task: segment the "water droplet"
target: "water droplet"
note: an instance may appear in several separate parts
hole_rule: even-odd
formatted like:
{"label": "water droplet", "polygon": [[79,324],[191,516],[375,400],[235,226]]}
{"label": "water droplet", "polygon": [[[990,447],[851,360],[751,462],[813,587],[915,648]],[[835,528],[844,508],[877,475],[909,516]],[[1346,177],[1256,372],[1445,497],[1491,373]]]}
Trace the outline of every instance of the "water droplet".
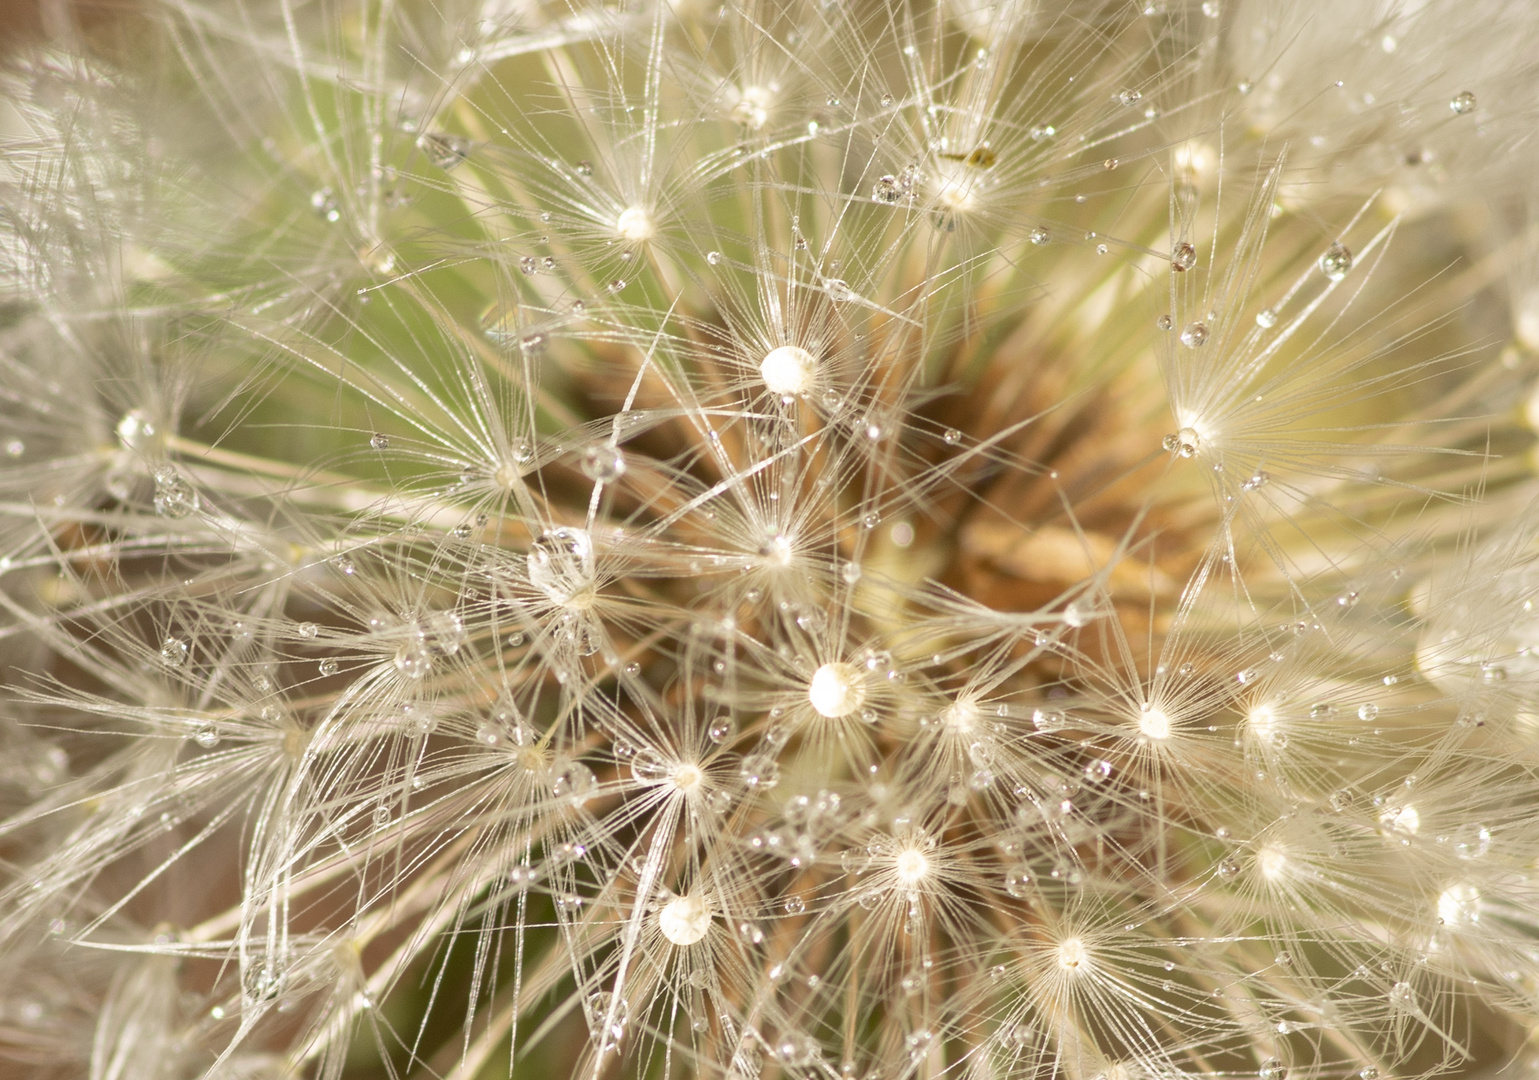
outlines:
{"label": "water droplet", "polygon": [[837,278],[826,280],[824,284],[825,290],[830,300],[835,303],[841,303],[848,302],[853,296],[853,292],[845,281]]}
{"label": "water droplet", "polygon": [[340,669],[339,662],[333,658],[327,658],[319,663],[318,668],[321,675],[326,676],[336,675]]}
{"label": "water droplet", "polygon": [[4,448],[5,453],[8,457],[17,458],[21,457],[25,452],[25,445],[23,440],[13,438],[6,441]]}
{"label": "water droplet", "polygon": [[312,193],[310,201],[313,210],[326,221],[334,223],[340,220],[340,209],[334,198],[330,189],[321,189]]}
{"label": "water droplet", "polygon": [[1255,317],[1256,324],[1263,329],[1269,329],[1276,325],[1278,318],[1277,312],[1272,309],[1268,308],[1259,311]]}
{"label": "water droplet", "polygon": [[629,1017],[629,1006],[623,998],[616,998],[608,990],[591,993],[583,1004],[590,1031],[607,1048],[612,1048],[624,1037]]}
{"label": "water droplet", "polygon": [[625,473],[627,466],[624,455],[618,447],[605,444],[587,447],[583,452],[580,468],[584,475],[595,482],[606,483],[613,482]]}
{"label": "water droplet", "polygon": [[1358,707],[1357,714],[1360,720],[1367,721],[1372,721],[1378,717],[1379,713],[1379,708],[1376,704],[1366,703]]}
{"label": "water droplet", "polygon": [[1029,235],[1030,242],[1038,247],[1047,244],[1050,239],[1050,235],[1047,229],[1039,226],[1032,229]]}
{"label": "water droplet", "polygon": [[575,171],[582,176],[589,176],[593,175],[593,166],[589,161],[581,160],[575,165]]}
{"label": "water droplet", "polygon": [[1344,278],[1353,265],[1353,255],[1349,248],[1337,241],[1331,244],[1318,261],[1319,268],[1330,281],[1339,281]]}
{"label": "water droplet", "polygon": [[1452,111],[1458,115],[1464,115],[1473,111],[1477,104],[1475,95],[1467,90],[1457,94],[1451,99],[1449,104]]}
{"label": "water droplet", "polygon": [[1199,321],[1187,324],[1180,333],[1180,341],[1184,346],[1194,349],[1203,346],[1209,338],[1209,330],[1205,323]]}
{"label": "water droplet", "polygon": [[767,790],[775,786],[779,779],[779,764],[773,756],[766,754],[754,754],[744,758],[739,769],[739,778],[752,790]]}
{"label": "water droplet", "polygon": [[394,666],[404,677],[415,680],[423,678],[430,672],[432,664],[432,655],[425,642],[419,638],[415,638],[401,645],[396,652],[393,659]]}
{"label": "water droplet", "polygon": [[1254,474],[1241,485],[1242,490],[1249,491],[1253,491],[1265,486],[1270,481],[1270,475],[1264,470],[1257,470]]}
{"label": "water droplet", "polygon": [[1059,731],[1067,726],[1067,719],[1064,713],[1056,710],[1036,709],[1032,715],[1032,724],[1036,731],[1043,733],[1051,733]]}
{"label": "water droplet", "polygon": [[1196,455],[1200,448],[1201,440],[1196,430],[1190,427],[1183,427],[1173,434],[1165,437],[1162,443],[1164,449],[1183,458],[1190,458]]}
{"label": "water droplet", "polygon": [[465,642],[467,635],[461,616],[457,612],[447,611],[436,613],[430,617],[422,634],[423,639],[427,646],[436,653],[447,656],[455,655]]}
{"label": "water droplet", "polygon": [[155,425],[149,414],[142,410],[132,410],[121,418],[116,428],[116,432],[119,442],[125,449],[142,450],[153,440],[157,432]]}
{"label": "water droplet", "polygon": [[821,1047],[817,1040],[807,1034],[793,1031],[782,1034],[773,1044],[773,1053],[776,1059],[784,1065],[800,1068],[808,1067],[820,1057]]}
{"label": "water droplet", "polygon": [[274,962],[258,960],[245,970],[241,982],[245,996],[252,1001],[265,1001],[278,997],[285,985],[286,981],[282,968]]}
{"label": "water droplet", "polygon": [[581,806],[591,794],[596,785],[596,779],[591,769],[581,762],[574,761],[568,763],[555,777],[552,782],[552,794],[556,799],[568,802],[574,806]]}
{"label": "water droplet", "polygon": [[1141,92],[1135,89],[1124,89],[1117,96],[1117,100],[1122,106],[1130,107],[1138,103],[1143,98]]}
{"label": "water droplet", "polygon": [[1287,1069],[1280,1061],[1274,1058],[1262,1063],[1258,1071],[1259,1080],[1286,1080]]}
{"label": "water droplet", "polygon": [[1455,853],[1461,859],[1470,860],[1482,858],[1489,852],[1492,842],[1492,834],[1489,828],[1482,824],[1476,823],[1461,826],[1452,833],[1452,846]]}
{"label": "water droplet", "polygon": [[735,732],[735,723],[731,717],[724,714],[713,719],[707,729],[708,736],[713,743],[721,744],[731,739]]}
{"label": "water droplet", "polygon": [[164,640],[160,649],[160,658],[163,665],[171,669],[180,668],[186,661],[189,654],[189,646],[185,641],[173,636],[169,636]]}
{"label": "water droplet", "polygon": [[193,738],[195,743],[202,748],[209,749],[217,746],[221,740],[221,736],[219,732],[212,724],[200,724],[194,729]]}
{"label": "water droplet", "polygon": [[163,465],[155,470],[153,504],[156,514],[173,519],[183,519],[198,511],[200,500],[196,490],[171,467]]}
{"label": "water droplet", "polygon": [[800,896],[791,896],[784,901],[784,908],[787,913],[792,914],[802,914],[805,910],[805,903]]}
{"label": "water droplet", "polygon": [[532,544],[527,560],[527,570],[530,583],[556,604],[565,605],[590,595],[594,581],[595,563],[590,537],[586,531],[567,527],[559,527],[545,532]]}
{"label": "water droplet", "polygon": [[441,170],[448,171],[463,163],[470,155],[473,145],[469,139],[462,136],[434,133],[425,133],[417,138],[417,145],[427,157],[430,163]]}
{"label": "water droplet", "polygon": [[890,175],[884,175],[874,183],[872,196],[876,202],[886,205],[894,205],[900,201],[903,193],[897,177]]}
{"label": "water droplet", "polygon": [[1195,247],[1188,242],[1183,241],[1177,244],[1173,249],[1170,261],[1173,270],[1179,272],[1185,272],[1190,270],[1196,265],[1197,255]]}

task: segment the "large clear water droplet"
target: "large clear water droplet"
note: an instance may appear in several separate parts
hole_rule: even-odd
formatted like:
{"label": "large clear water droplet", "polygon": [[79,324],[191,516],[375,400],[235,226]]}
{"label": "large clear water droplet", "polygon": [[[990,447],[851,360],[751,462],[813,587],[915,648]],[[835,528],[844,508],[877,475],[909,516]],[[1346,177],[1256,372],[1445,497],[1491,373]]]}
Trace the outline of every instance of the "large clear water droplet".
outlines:
{"label": "large clear water droplet", "polygon": [[543,593],[554,603],[564,605],[592,591],[595,573],[595,561],[590,535],[584,530],[567,527],[559,527],[545,532],[533,542],[527,560],[527,571],[531,585]]}
{"label": "large clear water droplet", "polygon": [[183,519],[198,511],[200,500],[196,490],[170,466],[162,466],[154,472],[154,483],[153,506],[158,515],[173,519]]}
{"label": "large clear water droplet", "polygon": [[1320,269],[1329,280],[1339,281],[1344,278],[1353,265],[1353,255],[1349,248],[1338,242],[1331,244],[1324,254],[1320,256],[1318,263]]}

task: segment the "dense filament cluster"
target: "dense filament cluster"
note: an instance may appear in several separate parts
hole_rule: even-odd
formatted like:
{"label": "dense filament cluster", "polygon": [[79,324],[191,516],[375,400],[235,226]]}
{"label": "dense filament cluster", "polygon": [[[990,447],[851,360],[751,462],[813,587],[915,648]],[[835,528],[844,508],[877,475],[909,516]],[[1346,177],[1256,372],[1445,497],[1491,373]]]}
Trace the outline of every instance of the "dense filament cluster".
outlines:
{"label": "dense filament cluster", "polygon": [[108,1080],[542,1076],[724,1080],[1368,1080],[1539,1067],[1539,481],[1535,480],[1537,19],[1525,5],[1042,0],[408,1],[148,0],[16,46],[0,78],[0,668],[0,1074]]}

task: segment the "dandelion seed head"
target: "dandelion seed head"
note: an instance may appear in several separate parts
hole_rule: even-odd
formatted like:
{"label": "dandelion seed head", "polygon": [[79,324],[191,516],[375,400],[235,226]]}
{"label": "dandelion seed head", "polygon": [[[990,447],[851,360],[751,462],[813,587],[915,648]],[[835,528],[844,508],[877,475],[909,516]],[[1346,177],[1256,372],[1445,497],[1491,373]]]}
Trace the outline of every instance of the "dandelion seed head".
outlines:
{"label": "dandelion seed head", "polygon": [[790,566],[795,556],[795,548],[791,539],[783,534],[777,533],[768,540],[761,546],[760,553],[768,566],[782,568]]}
{"label": "dandelion seed head", "polygon": [[731,106],[730,110],[732,118],[747,129],[757,132],[766,126],[779,93],[773,86],[757,85],[748,85],[736,94],[736,99]]}
{"label": "dandelion seed head", "polygon": [[700,789],[705,781],[705,772],[697,762],[680,762],[674,768],[671,774],[670,781],[674,788],[685,794]]}
{"label": "dandelion seed head", "polygon": [[1282,880],[1288,872],[1289,864],[1287,853],[1280,847],[1274,844],[1267,844],[1259,848],[1256,853],[1257,868],[1264,879],[1274,882]]}
{"label": "dandelion seed head", "polygon": [[1172,161],[1179,174],[1186,176],[1199,183],[1205,183],[1217,175],[1219,157],[1214,147],[1205,140],[1189,140],[1176,146],[1172,152]]}
{"label": "dandelion seed head", "polygon": [[1414,836],[1419,832],[1421,825],[1421,812],[1413,805],[1409,803],[1387,807],[1380,816],[1380,823],[1387,831],[1405,836]]}
{"label": "dandelion seed head", "polygon": [[616,220],[615,231],[621,239],[635,243],[641,243],[652,239],[656,233],[656,227],[653,217],[645,208],[638,206],[630,206],[623,210]]}
{"label": "dandelion seed head", "polygon": [[1146,738],[1158,741],[1168,739],[1172,734],[1173,726],[1168,714],[1162,709],[1151,704],[1141,706],[1137,722],[1139,733]]}
{"label": "dandelion seed head", "polygon": [[964,162],[943,161],[937,169],[932,185],[932,195],[937,205],[944,210],[954,212],[964,212],[974,209],[982,180],[978,170],[969,166]]}
{"label": "dandelion seed head", "polygon": [[760,374],[765,386],[771,393],[785,397],[799,397],[807,395],[814,388],[817,372],[817,361],[811,353],[799,346],[781,345],[767,353],[760,364]]}
{"label": "dandelion seed head", "polygon": [[1268,741],[1279,728],[1279,718],[1275,708],[1269,702],[1253,706],[1248,712],[1246,718],[1251,731],[1257,738]]}
{"label": "dandelion seed head", "polygon": [[947,732],[960,736],[972,734],[977,728],[981,719],[981,713],[975,702],[963,700],[959,700],[946,708],[941,714],[940,719]]}
{"label": "dandelion seed head", "polygon": [[410,1055],[485,1072],[491,1048],[575,1078],[1080,1074],[1125,1080],[1219,1072],[1256,1078],[1488,1075],[1538,1027],[1532,750],[1539,724],[1536,234],[1530,219],[1534,16],[1522,4],[936,0],[938,5],[527,4],[299,6],[182,1],[113,13],[145,48],[96,48],[105,31],[13,46],[0,77],[6,138],[0,215],[0,570],[8,699],[0,714],[0,953],[14,969],[0,1011],[38,1072],[154,1075],[197,1062],[377,1074]]}
{"label": "dandelion seed head", "polygon": [[1058,967],[1065,972],[1076,973],[1083,973],[1089,968],[1089,953],[1082,939],[1074,937],[1060,941],[1055,951],[1055,957]]}
{"label": "dandelion seed head", "polygon": [[931,873],[931,860],[924,850],[918,847],[906,847],[899,850],[893,857],[893,868],[898,884],[904,888],[911,889],[921,884]]}
{"label": "dandelion seed head", "polygon": [[1437,916],[1440,923],[1447,926],[1471,925],[1478,922],[1480,917],[1479,905],[1481,897],[1480,890],[1475,886],[1467,882],[1459,882],[1447,887],[1439,894],[1436,905]]}
{"label": "dandelion seed head", "polygon": [[696,893],[674,898],[660,909],[657,916],[658,927],[665,939],[675,946],[691,946],[703,940],[709,931],[713,915],[703,896]]}
{"label": "dandelion seed head", "polygon": [[855,665],[843,662],[830,662],[819,666],[814,673],[808,687],[808,700],[819,715],[829,719],[841,719],[861,710],[867,695],[864,673]]}
{"label": "dandelion seed head", "polygon": [[505,491],[514,491],[522,484],[522,472],[516,464],[510,463],[503,463],[498,465],[493,474],[493,480],[497,486]]}

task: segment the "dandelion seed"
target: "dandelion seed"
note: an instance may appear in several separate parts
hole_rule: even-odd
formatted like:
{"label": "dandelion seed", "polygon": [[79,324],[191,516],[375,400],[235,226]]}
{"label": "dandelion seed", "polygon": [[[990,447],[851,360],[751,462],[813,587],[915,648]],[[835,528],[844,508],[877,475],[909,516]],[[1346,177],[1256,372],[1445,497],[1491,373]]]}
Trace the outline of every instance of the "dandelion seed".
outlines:
{"label": "dandelion seed", "polygon": [[1167,714],[1163,710],[1147,704],[1141,707],[1138,719],[1138,730],[1144,737],[1155,740],[1163,740],[1169,738],[1173,729],[1172,724]]}
{"label": "dandelion seed", "polygon": [[814,387],[817,371],[817,361],[810,352],[797,346],[783,345],[768,352],[760,364],[760,373],[765,386],[771,393],[786,397],[798,397],[807,395]]}
{"label": "dandelion seed", "polygon": [[1059,968],[1065,971],[1076,972],[1083,972],[1088,966],[1089,954],[1083,942],[1077,938],[1069,938],[1059,943],[1056,952],[1056,957]]}
{"label": "dandelion seed", "polygon": [[615,224],[615,231],[622,239],[637,243],[644,242],[653,238],[656,233],[656,227],[650,214],[643,208],[636,206],[631,206],[622,211]]}
{"label": "dandelion seed", "polygon": [[893,861],[894,872],[898,882],[903,888],[913,888],[929,876],[931,869],[930,858],[919,848],[904,848],[897,853]]}
{"label": "dandelion seed", "polygon": [[821,716],[831,719],[840,719],[860,710],[866,699],[866,690],[863,676],[859,668],[851,664],[839,662],[822,664],[815,672],[809,684],[808,698],[813,707]]}
{"label": "dandelion seed", "polygon": [[657,918],[659,928],[665,939],[675,946],[690,946],[703,940],[711,927],[712,913],[702,897],[696,894],[674,898],[660,909]]}

